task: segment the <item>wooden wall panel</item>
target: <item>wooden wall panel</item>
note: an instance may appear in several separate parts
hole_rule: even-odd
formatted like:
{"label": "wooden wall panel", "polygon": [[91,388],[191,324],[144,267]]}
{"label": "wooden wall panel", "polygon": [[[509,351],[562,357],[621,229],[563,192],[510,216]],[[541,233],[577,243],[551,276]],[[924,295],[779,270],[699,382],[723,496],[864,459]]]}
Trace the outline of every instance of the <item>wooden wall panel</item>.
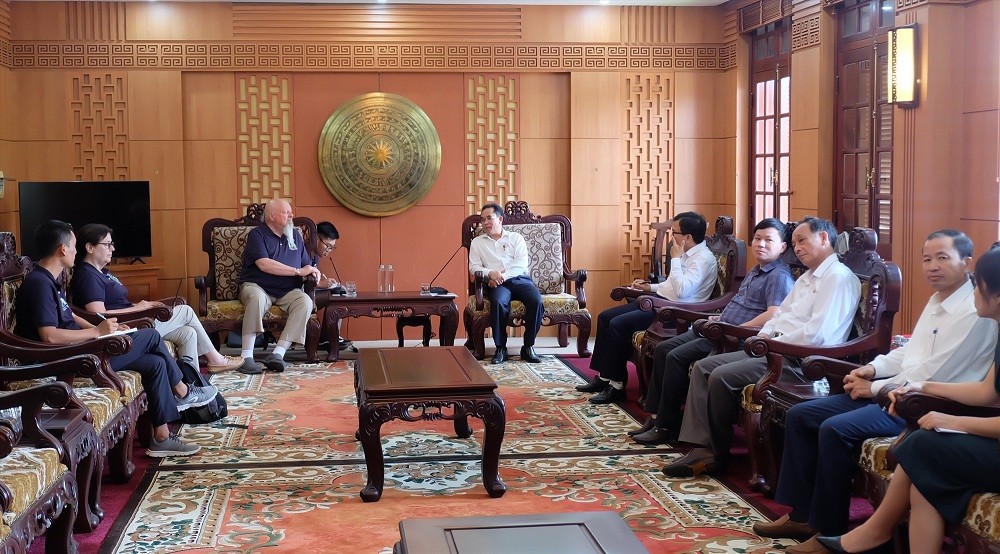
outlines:
{"label": "wooden wall panel", "polygon": [[150,204],[152,210],[183,210],[187,204],[186,199],[184,143],[180,141],[130,141],[128,162],[130,179],[137,180],[148,180],[150,184]]}
{"label": "wooden wall panel", "polygon": [[672,74],[675,89],[674,96],[676,105],[684,108],[675,110],[675,137],[680,138],[710,138],[720,136],[720,131],[716,128],[717,123],[715,114],[721,106],[717,102],[717,84],[719,79],[718,74],[679,71]]}
{"label": "wooden wall panel", "polygon": [[19,141],[15,149],[20,160],[19,175],[15,176],[18,181],[38,181],[55,180],[59,181],[72,180],[73,170],[74,149],[72,143],[67,141]]}
{"label": "wooden wall panel", "polygon": [[570,139],[528,139],[522,138],[519,142],[521,153],[518,169],[520,176],[521,190],[520,199],[527,201],[532,207],[537,203],[552,205],[568,205],[570,201],[571,182],[570,177],[571,143]]}
{"label": "wooden wall panel", "polygon": [[[621,252],[623,232],[621,208],[617,206],[600,206],[572,205],[570,218],[574,223],[574,233],[573,262],[577,267],[599,270],[619,270],[622,261]],[[596,294],[605,294],[605,290]]]}
{"label": "wooden wall panel", "polygon": [[676,8],[661,6],[621,6],[621,40],[626,43],[633,44],[657,44],[677,42],[675,38]]}
{"label": "wooden wall panel", "polygon": [[588,279],[585,285],[587,296],[587,308],[595,319],[591,332],[591,337],[596,337],[596,317],[604,310],[620,304],[610,298],[610,292],[612,288],[626,284],[621,281],[620,270],[595,270],[578,265],[575,266],[588,269]]}
{"label": "wooden wall panel", "polygon": [[820,92],[821,82],[817,80],[820,60],[820,48],[816,47],[794,52],[792,56],[791,73],[791,81],[794,85],[790,89],[791,129],[815,129],[819,128]]}
{"label": "wooden wall panel", "polygon": [[67,26],[66,35],[69,40],[112,41],[121,41],[125,39],[125,2],[91,1],[67,1],[65,3]]}
{"label": "wooden wall panel", "polygon": [[286,74],[258,75],[236,75],[237,97],[237,165],[239,203],[243,206],[273,198],[283,198],[290,201],[293,196],[293,117],[291,82],[291,76]]}
{"label": "wooden wall panel", "polygon": [[[200,225],[197,232],[192,233],[187,224],[184,209],[160,210],[153,209],[150,214],[151,232],[153,248],[153,255],[147,260],[149,264],[160,267],[159,278],[176,279],[185,276],[187,265],[186,253],[187,248],[186,241],[181,238],[191,235],[200,235]],[[175,281],[174,288],[169,290],[163,289],[158,290],[163,298],[173,295],[176,286]],[[124,228],[117,233],[128,232]]]}
{"label": "wooden wall panel", "polygon": [[466,130],[467,135],[465,160],[467,169],[466,176],[467,214],[475,213],[485,202],[494,201],[502,205],[509,201],[517,201],[520,193],[518,166],[520,155],[519,142],[519,80],[513,75],[469,74],[465,76],[466,82]]}
{"label": "wooden wall panel", "polygon": [[93,74],[87,73],[71,78],[72,142],[74,146],[73,175],[76,180],[125,180],[129,178],[128,165],[128,142],[129,132],[127,78],[125,73],[102,72]]}
{"label": "wooden wall panel", "polygon": [[[10,69],[0,66],[0,106],[11,106],[13,95],[16,91],[15,75]],[[0,140],[11,140],[14,134],[14,110],[0,109]],[[0,164],[4,161],[0,159]]]}
{"label": "wooden wall panel", "polygon": [[622,113],[619,107],[623,96],[621,89],[621,75],[616,72],[573,72],[571,76],[571,101],[570,105],[571,125],[571,137],[576,138],[599,138],[620,139],[623,128]]}
{"label": "wooden wall panel", "polygon": [[13,81],[12,98],[17,98],[17,110],[11,110],[13,126],[12,140],[68,140],[70,136],[71,121],[70,100],[70,76],[64,71],[42,71],[40,72],[15,72],[16,77]]}
{"label": "wooden wall panel", "polygon": [[673,42],[681,44],[725,43],[724,22],[722,18],[723,9],[717,6],[709,7],[678,7],[670,8],[673,15],[672,22],[675,29]]}
{"label": "wooden wall panel", "polygon": [[184,116],[182,106],[183,100],[181,71],[129,71],[128,76],[128,92],[129,138],[133,140],[181,140],[184,134],[183,129]]}
{"label": "wooden wall panel", "polygon": [[[716,184],[723,176],[715,172],[722,167],[723,159],[722,147],[724,143],[720,139],[708,138],[703,139],[691,138],[677,138],[673,143],[677,162],[675,171],[674,204],[699,205],[719,204],[723,202],[723,196]],[[681,209],[676,205],[673,209],[675,213]]]}
{"label": "wooden wall panel", "polygon": [[570,76],[565,73],[521,73],[517,75],[520,83],[519,113],[520,119],[520,135],[522,139],[539,138],[570,138]]}
{"label": "wooden wall panel", "polygon": [[19,212],[0,212],[0,230],[13,232],[15,236],[15,244],[17,251],[21,252],[21,243],[19,233],[20,220],[19,219]]}
{"label": "wooden wall panel", "polygon": [[145,2],[126,2],[126,39],[130,41],[154,41],[158,40],[173,41],[216,41],[233,39],[233,6],[227,3]]}
{"label": "wooden wall panel", "polygon": [[621,19],[621,8],[616,6],[522,6],[522,21],[523,39],[528,42],[618,42],[622,40]]}
{"label": "wooden wall panel", "polygon": [[800,209],[821,217],[828,218],[833,214],[822,212],[819,204],[823,196],[828,196],[833,184],[832,171],[822,171],[818,149],[820,140],[818,129],[792,130],[792,149],[790,159],[790,181],[795,190],[790,199],[790,207],[794,209]]}
{"label": "wooden wall panel", "polygon": [[[342,103],[359,95],[380,90],[379,75],[375,73],[298,73],[293,75],[293,110],[296,147],[294,152],[295,184],[296,193],[293,206],[335,206],[339,205],[327,188],[320,174],[318,164],[318,145],[322,129],[331,115]],[[458,184],[462,182],[459,175]]]}
{"label": "wooden wall panel", "polygon": [[963,103],[966,112],[986,110],[997,110],[1000,106],[1000,49],[1000,34],[997,30],[1000,23],[1000,0],[974,2],[964,9],[965,23],[964,39],[965,61]]}
{"label": "wooden wall panel", "polygon": [[12,26],[12,40],[67,40],[66,8],[62,2],[32,2],[16,1],[10,3]]}
{"label": "wooden wall panel", "polygon": [[[236,210],[238,205],[237,148],[235,141],[214,140],[184,141],[184,180],[186,205],[188,209],[227,209]],[[241,214],[245,208],[239,207]]]}
{"label": "wooden wall panel", "polygon": [[457,41],[464,42],[484,42],[515,41],[521,38],[521,7],[505,5],[418,5],[414,4],[384,5],[371,4],[343,5],[235,4],[233,8],[233,37],[238,40],[269,40],[275,36],[286,40],[324,41],[334,37],[349,40],[419,42]]}
{"label": "wooden wall panel", "polygon": [[982,112],[966,113],[962,119],[963,135],[961,157],[957,178],[944,186],[948,189],[961,189],[968,201],[964,202],[963,218],[1000,221],[1000,163],[1000,119],[996,110]]}
{"label": "wooden wall panel", "polygon": [[572,159],[570,173],[572,192],[571,196],[574,205],[609,205],[616,206],[621,202],[625,178],[622,165],[623,161],[622,154],[623,146],[619,140],[607,139],[581,139],[572,139],[571,144]]}
{"label": "wooden wall panel", "polygon": [[236,93],[235,78],[232,73],[192,73],[184,72],[182,78],[183,138],[187,140],[236,140]]}

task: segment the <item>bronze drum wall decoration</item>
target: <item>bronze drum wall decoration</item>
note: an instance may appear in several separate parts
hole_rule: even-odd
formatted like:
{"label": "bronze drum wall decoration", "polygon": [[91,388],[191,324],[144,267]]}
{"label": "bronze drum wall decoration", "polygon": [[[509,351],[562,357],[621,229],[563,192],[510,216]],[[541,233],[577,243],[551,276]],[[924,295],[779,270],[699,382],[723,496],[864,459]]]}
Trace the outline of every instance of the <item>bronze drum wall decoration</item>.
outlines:
{"label": "bronze drum wall decoration", "polygon": [[318,151],[320,172],[328,189],[341,204],[355,212],[370,216],[388,216],[404,211],[424,197],[435,181],[440,169],[441,147],[437,131],[426,113],[416,104],[404,97],[388,93],[368,93],[344,102],[328,119],[321,134]]}

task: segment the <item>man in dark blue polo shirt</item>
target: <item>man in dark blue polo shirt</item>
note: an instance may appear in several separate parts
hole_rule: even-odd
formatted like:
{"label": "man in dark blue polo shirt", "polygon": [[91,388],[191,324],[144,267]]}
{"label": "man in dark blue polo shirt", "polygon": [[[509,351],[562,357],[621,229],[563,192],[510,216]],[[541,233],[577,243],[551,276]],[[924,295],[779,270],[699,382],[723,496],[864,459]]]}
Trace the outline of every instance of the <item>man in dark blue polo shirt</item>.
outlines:
{"label": "man in dark blue polo shirt", "polygon": [[242,331],[242,355],[244,362],[239,371],[248,374],[260,373],[261,369],[253,359],[253,346],[258,334],[263,332],[263,316],[272,305],[277,305],[289,315],[286,324],[272,353],[265,358],[264,365],[271,371],[283,371],[286,365],[283,356],[292,343],[304,344],[307,324],[313,308],[312,299],[302,290],[303,278],[311,274],[318,282],[321,278],[320,271],[313,264],[301,235],[293,223],[293,213],[289,203],[281,199],[272,199],[264,207],[264,223],[249,233],[243,255],[243,267],[239,282],[239,297],[245,308]]}
{"label": "man in dark blue polo shirt", "polygon": [[[15,332],[24,338],[51,344],[70,344],[92,339],[128,328],[111,317],[95,327],[74,314],[67,300],[60,278],[64,270],[73,266],[76,253],[76,238],[70,224],[51,219],[37,228],[35,239],[37,253],[46,253],[26,277],[18,290],[15,303],[16,325]],[[154,426],[154,437],[146,453],[152,457],[181,456],[192,455],[200,450],[199,446],[183,442],[169,431],[167,423],[179,419],[179,411],[206,405],[215,397],[218,391],[212,386],[201,387],[184,384],[182,374],[175,361],[166,348],[159,333],[153,329],[138,329],[131,333],[132,347],[127,353],[109,359],[113,371],[130,370],[139,373],[148,399],[148,414]]]}

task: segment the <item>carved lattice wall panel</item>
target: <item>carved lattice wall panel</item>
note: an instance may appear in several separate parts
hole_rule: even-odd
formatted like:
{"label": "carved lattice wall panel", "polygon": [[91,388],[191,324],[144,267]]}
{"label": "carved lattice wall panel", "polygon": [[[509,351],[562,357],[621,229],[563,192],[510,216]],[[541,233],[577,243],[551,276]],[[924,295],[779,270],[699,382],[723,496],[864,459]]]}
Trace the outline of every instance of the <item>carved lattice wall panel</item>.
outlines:
{"label": "carved lattice wall panel", "polygon": [[11,11],[10,0],[0,0],[0,66],[7,67],[12,67],[13,63],[13,48],[11,40],[12,36],[11,21]]}
{"label": "carved lattice wall panel", "polygon": [[127,89],[125,75],[101,73],[97,74],[84,74],[73,78],[71,83],[72,139],[74,150],[74,176],[76,180],[128,180],[128,146]]}
{"label": "carved lattice wall panel", "polygon": [[476,75],[467,77],[467,108],[466,141],[467,209],[469,214],[477,213],[480,207],[488,201],[494,201],[503,206],[506,202],[518,199],[517,177],[518,155],[518,91],[517,80],[509,75]]}
{"label": "carved lattice wall panel", "polygon": [[400,71],[445,72],[468,71],[497,72],[531,70],[552,72],[621,69],[670,69],[719,70],[722,44],[670,45],[657,46],[580,43],[540,44],[426,44],[290,43],[276,44],[269,42],[207,43],[151,42],[103,43],[17,41],[13,45],[13,67],[23,69],[137,68],[194,71],[234,70],[239,71],[323,71],[334,69],[341,71]]}
{"label": "carved lattice wall panel", "polygon": [[809,47],[820,44],[820,17],[817,13],[817,15],[793,22],[791,30],[792,48],[794,50]]}
{"label": "carved lattice wall panel", "polygon": [[651,250],[655,233],[651,231],[650,223],[665,221],[673,216],[674,206],[673,149],[674,112],[673,101],[673,83],[669,76],[657,74],[632,74],[624,76],[624,120],[628,125],[623,131],[626,160],[624,164],[625,186],[622,196],[622,226],[625,243],[622,252],[621,283],[646,276],[650,269]]}
{"label": "carved lattice wall panel", "polygon": [[292,147],[292,102],[291,79],[280,75],[237,75],[237,129],[239,200],[242,206],[272,198],[292,199],[293,152]]}

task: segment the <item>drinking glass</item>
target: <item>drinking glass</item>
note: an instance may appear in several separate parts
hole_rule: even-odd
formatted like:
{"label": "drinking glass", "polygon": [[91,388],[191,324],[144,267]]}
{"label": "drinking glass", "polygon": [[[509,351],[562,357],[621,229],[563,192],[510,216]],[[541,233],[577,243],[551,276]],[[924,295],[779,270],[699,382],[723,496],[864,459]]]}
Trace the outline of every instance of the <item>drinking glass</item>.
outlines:
{"label": "drinking glass", "polygon": [[347,296],[352,296],[352,297],[357,295],[357,287],[356,282],[348,281],[344,283],[345,292]]}
{"label": "drinking glass", "polygon": [[420,294],[423,295],[430,295],[430,283],[420,283]]}

